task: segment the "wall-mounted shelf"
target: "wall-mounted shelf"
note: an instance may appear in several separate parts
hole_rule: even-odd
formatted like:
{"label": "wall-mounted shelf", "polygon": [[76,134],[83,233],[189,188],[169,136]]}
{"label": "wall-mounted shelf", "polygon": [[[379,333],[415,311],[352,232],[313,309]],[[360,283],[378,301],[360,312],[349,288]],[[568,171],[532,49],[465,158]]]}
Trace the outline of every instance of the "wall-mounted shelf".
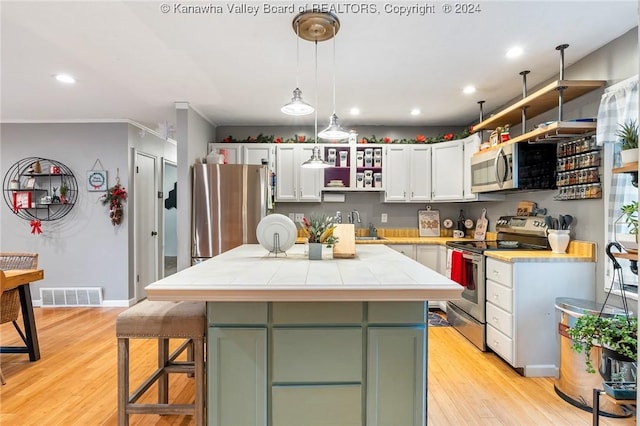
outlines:
{"label": "wall-mounted shelf", "polygon": [[[3,195],[5,202],[12,212],[21,218],[27,220],[37,219],[43,221],[50,221],[60,219],[68,214],[74,206],[78,198],[78,187],[76,179],[71,169],[59,161],[38,157],[27,157],[11,165],[4,177],[3,186]],[[68,189],[66,194],[63,198],[59,188],[64,184]],[[35,168],[37,163],[40,169]]]}
{"label": "wall-mounted shelf", "polygon": [[[518,123],[522,116],[522,109],[526,108],[527,116],[534,117],[542,113],[550,110],[557,106],[559,102],[559,89],[563,88],[563,101],[567,102],[604,86],[607,82],[599,80],[556,80],[521,100],[486,119],[474,126],[474,131],[492,129],[507,124],[512,125]],[[591,130],[595,129],[595,123],[594,125]],[[554,130],[549,127],[547,130]]]}

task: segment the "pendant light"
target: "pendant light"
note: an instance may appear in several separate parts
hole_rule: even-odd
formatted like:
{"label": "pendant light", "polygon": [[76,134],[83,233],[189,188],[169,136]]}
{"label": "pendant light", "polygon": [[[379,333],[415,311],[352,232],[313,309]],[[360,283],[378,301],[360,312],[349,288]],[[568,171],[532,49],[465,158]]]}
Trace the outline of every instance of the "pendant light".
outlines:
{"label": "pendant light", "polygon": [[294,19],[294,27],[297,31],[298,37],[308,41],[313,41],[315,49],[315,109],[314,132],[314,145],[310,159],[301,164],[301,168],[326,168],[331,166],[321,158],[321,151],[318,145],[318,114],[317,110],[318,102],[318,42],[327,40],[335,36],[339,28],[339,20],[334,14],[327,12],[323,13],[310,11],[305,11],[297,15]]}
{"label": "pendant light", "polygon": [[335,43],[336,27],[334,22],[333,29],[333,113],[330,117],[330,122],[328,127],[318,134],[319,137],[323,139],[334,140],[341,140],[349,138],[349,132],[347,131],[338,124],[338,118],[335,112],[336,98],[336,82],[335,84],[336,77]]}
{"label": "pendant light", "polygon": [[288,115],[297,116],[307,115],[313,112],[314,110],[313,106],[305,102],[302,98],[302,93],[299,87],[299,22],[294,21],[296,32],[296,87],[293,92],[293,97],[290,102],[286,104],[281,108],[281,112]]}
{"label": "pendant light", "polygon": [[314,146],[312,152],[311,158],[301,164],[301,168],[317,169],[330,167],[330,164],[324,161],[321,156],[320,148],[317,142],[318,136],[318,115],[317,111],[318,97],[318,80],[317,76],[318,72],[317,60],[318,56],[317,51],[317,39],[315,42],[315,105],[316,103],[314,126]]}

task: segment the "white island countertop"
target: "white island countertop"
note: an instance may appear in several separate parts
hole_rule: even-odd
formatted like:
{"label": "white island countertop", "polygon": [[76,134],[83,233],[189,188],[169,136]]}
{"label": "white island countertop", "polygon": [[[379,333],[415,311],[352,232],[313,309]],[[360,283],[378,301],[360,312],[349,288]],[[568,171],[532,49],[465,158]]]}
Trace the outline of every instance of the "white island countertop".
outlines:
{"label": "white island countertop", "polygon": [[357,247],[356,257],[352,259],[338,259],[308,260],[304,253],[304,245],[298,244],[287,251],[287,255],[281,254],[276,257],[257,244],[241,246],[148,285],[145,289],[150,300],[191,301],[257,302],[274,301],[433,301],[459,299],[464,287],[394,250],[382,245],[363,245]]}

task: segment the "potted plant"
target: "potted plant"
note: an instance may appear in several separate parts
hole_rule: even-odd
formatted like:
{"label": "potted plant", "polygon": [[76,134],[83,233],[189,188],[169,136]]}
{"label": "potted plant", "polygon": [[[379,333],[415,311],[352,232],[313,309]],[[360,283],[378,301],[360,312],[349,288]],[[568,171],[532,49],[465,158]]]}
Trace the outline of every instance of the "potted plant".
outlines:
{"label": "potted plant", "polygon": [[603,316],[599,314],[586,313],[578,318],[573,326],[569,327],[566,331],[572,340],[572,349],[579,353],[584,352],[586,371],[590,373],[595,373],[592,357],[592,347],[598,346],[612,358],[623,361],[635,361],[637,357],[637,341],[638,319],[622,314],[607,316]]}
{"label": "potted plant", "polygon": [[321,259],[322,245],[326,245],[327,249],[337,242],[337,238],[333,234],[335,227],[333,222],[333,218],[325,215],[312,214],[309,218],[303,216],[303,232],[308,239],[309,247],[309,259],[313,260],[317,260]]}
{"label": "potted plant", "polygon": [[628,230],[628,234],[615,234],[615,239],[628,251],[632,252],[637,251],[638,243],[638,201],[633,201],[622,206],[621,211],[622,213],[616,221],[615,225],[622,220],[626,223]]}
{"label": "potted plant", "polygon": [[623,164],[638,162],[638,124],[636,120],[629,119],[627,122],[620,124],[616,134],[620,139],[622,143],[621,160]]}
{"label": "potted plant", "polygon": [[67,195],[69,188],[66,182],[62,182],[60,188],[59,187],[60,195],[60,202],[64,204],[67,204],[68,202]]}

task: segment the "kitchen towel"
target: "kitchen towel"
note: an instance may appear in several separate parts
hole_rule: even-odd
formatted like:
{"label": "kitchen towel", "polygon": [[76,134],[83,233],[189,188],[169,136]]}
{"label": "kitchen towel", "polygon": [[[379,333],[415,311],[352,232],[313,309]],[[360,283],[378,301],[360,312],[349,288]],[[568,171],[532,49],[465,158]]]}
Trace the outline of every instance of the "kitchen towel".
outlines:
{"label": "kitchen towel", "polygon": [[451,279],[466,288],[466,270],[462,252],[457,250],[453,250],[451,257]]}

